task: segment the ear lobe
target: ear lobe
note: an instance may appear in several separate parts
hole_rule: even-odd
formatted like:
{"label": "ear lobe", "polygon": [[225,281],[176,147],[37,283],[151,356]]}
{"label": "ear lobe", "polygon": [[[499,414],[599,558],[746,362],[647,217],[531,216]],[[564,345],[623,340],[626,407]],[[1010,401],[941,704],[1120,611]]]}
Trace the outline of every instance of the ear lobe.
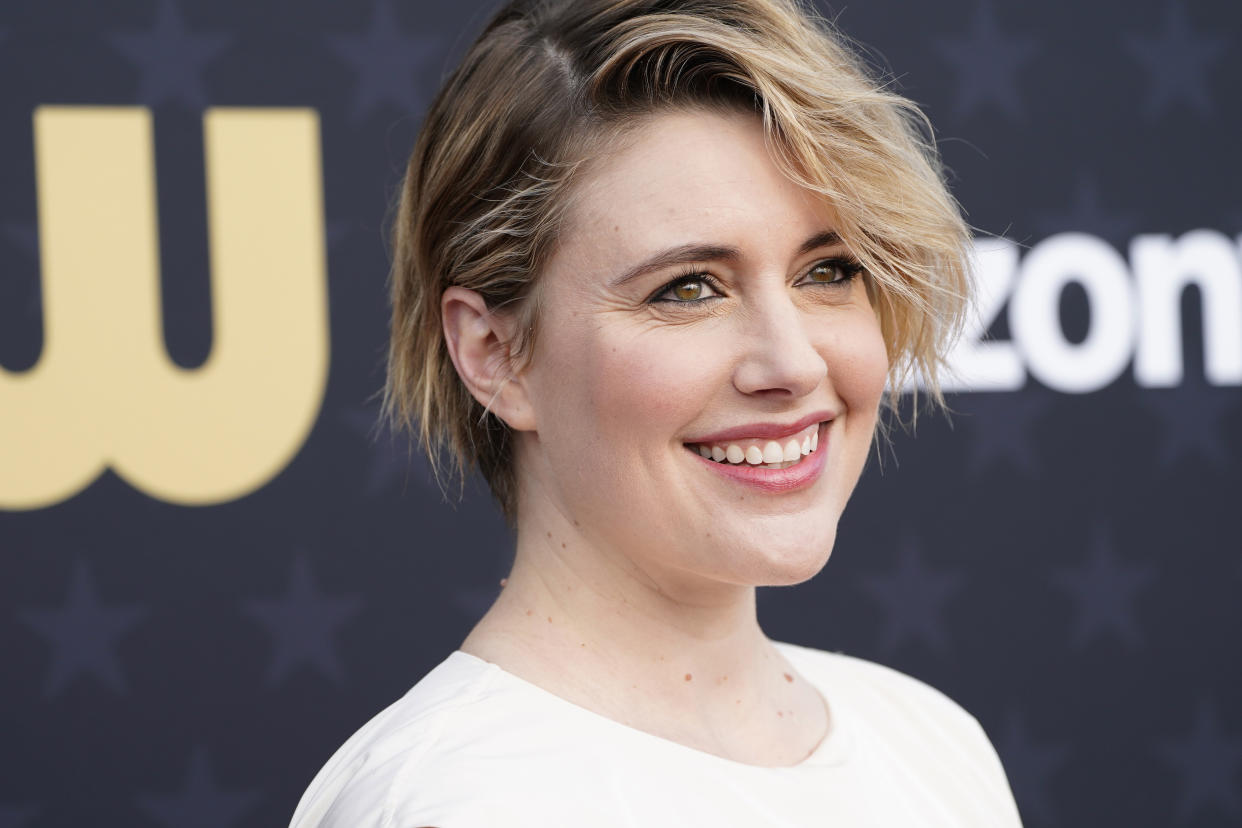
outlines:
{"label": "ear lobe", "polygon": [[512,315],[490,311],[479,292],[452,285],[445,291],[440,302],[444,335],[450,356],[459,376],[475,399],[514,430],[534,430],[534,418],[523,385],[512,369],[510,353],[514,323]]}

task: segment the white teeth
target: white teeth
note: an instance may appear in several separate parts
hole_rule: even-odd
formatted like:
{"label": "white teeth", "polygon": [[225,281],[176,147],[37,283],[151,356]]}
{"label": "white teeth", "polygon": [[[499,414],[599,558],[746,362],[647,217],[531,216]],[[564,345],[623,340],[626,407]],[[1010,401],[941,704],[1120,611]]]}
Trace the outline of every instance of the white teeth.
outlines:
{"label": "white teeth", "polygon": [[785,445],[783,451],[783,461],[790,462],[800,459],[801,453],[799,444],[796,439],[790,439]]}
{"label": "white teeth", "polygon": [[764,445],[762,453],[762,460],[765,464],[778,463],[783,462],[784,458],[784,453],[780,444],[775,441],[769,441]]}
{"label": "white teeth", "polygon": [[735,465],[746,463],[753,466],[762,466],[768,468],[786,468],[818,449],[818,425],[812,427],[800,440],[796,437],[788,438],[784,444],[774,440],[769,440],[759,444],[752,443],[748,445],[732,444],[719,445],[699,444],[693,447],[700,455],[716,462],[728,462]]}

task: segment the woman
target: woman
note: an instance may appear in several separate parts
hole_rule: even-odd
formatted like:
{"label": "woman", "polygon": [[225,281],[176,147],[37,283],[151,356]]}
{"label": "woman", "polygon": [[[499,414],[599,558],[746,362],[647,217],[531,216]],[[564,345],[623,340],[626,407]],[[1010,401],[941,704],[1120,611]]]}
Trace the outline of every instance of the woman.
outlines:
{"label": "woman", "polygon": [[964,306],[966,232],[912,105],[877,86],[836,36],[789,0],[527,0],[501,9],[433,103],[411,158],[395,226],[388,410],[398,422],[416,427],[434,460],[444,448],[461,470],[477,465],[516,528],[516,561],[499,598],[458,649],[337,752],[304,796],[292,823],[303,826],[1015,825],[1019,819],[997,757],[975,720],[931,687],[877,665],[766,639],[756,619],[755,586],[799,583],[821,570],[876,430],[878,407],[914,376],[937,398],[936,368]]}

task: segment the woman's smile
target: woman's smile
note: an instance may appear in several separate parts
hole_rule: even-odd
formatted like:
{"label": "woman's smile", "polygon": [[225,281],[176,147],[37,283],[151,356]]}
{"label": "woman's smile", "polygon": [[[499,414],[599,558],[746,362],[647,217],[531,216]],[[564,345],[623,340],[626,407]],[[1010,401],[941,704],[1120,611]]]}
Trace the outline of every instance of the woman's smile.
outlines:
{"label": "woman's smile", "polygon": [[825,466],[828,440],[826,436],[821,440],[821,434],[826,432],[831,422],[820,422],[785,440],[752,439],[729,442],[698,443],[690,448],[710,471],[732,481],[766,492],[777,494],[807,487],[817,481]]}
{"label": "woman's smile", "polygon": [[[831,413],[817,412],[788,425],[776,423],[759,423],[734,427],[698,437],[683,444],[689,453],[707,461],[713,472],[726,479],[764,491],[778,493],[801,488],[815,482],[823,468],[827,445],[826,431],[833,419]],[[824,434],[824,450],[820,452],[821,434]]]}

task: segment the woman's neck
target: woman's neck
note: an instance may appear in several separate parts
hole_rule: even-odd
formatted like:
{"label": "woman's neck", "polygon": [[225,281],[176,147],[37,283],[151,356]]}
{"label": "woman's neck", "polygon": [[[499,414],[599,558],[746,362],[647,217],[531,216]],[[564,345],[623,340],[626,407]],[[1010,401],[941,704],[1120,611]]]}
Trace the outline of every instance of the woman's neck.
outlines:
{"label": "woman's neck", "polygon": [[519,532],[515,563],[499,598],[462,644],[460,648],[570,701],[627,725],[708,752],[751,764],[794,765],[812,750],[827,729],[826,712],[818,692],[798,676],[763,633],[757,621],[754,587],[715,583],[698,588],[688,579],[642,571],[628,556],[591,548],[575,532]]}

